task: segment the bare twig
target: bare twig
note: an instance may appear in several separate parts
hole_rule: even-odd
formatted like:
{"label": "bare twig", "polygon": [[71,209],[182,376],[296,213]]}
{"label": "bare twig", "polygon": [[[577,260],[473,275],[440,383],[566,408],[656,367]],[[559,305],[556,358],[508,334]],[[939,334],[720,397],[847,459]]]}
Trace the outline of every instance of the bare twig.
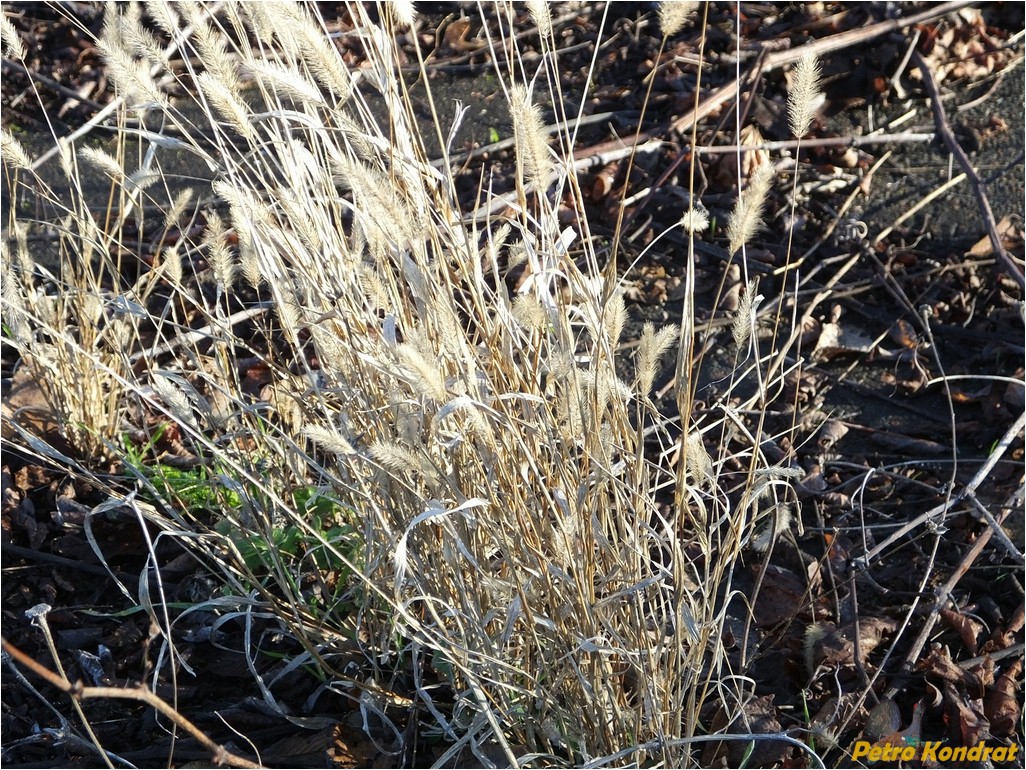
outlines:
{"label": "bare twig", "polygon": [[[571,127],[581,127],[613,119],[618,113],[610,111],[585,116],[566,121],[558,121],[544,127],[543,132],[547,135],[552,135],[566,130]],[[466,152],[452,155],[447,161],[451,164],[462,164],[486,154],[496,153],[512,148],[515,144],[515,138],[509,138],[481,146]],[[437,168],[443,168],[447,162],[445,158],[439,158],[431,161],[431,165]]]}
{"label": "bare twig", "polygon": [[994,252],[1000,263],[1022,288],[1026,288],[1026,279],[1021,268],[1004,247],[986,191],[986,186],[955,137],[946,116],[937,83],[927,63],[919,52],[913,52],[913,60],[921,74],[924,85],[931,99],[937,132],[970,181]]}
{"label": "bare twig", "polygon": [[[820,57],[824,54],[868,41],[885,34],[944,16],[970,4],[967,0],[954,0],[930,7],[919,13],[901,18],[888,20],[862,28],[854,29],[819,39],[799,47],[770,53],[763,60],[762,69],[767,72],[797,61],[807,54]],[[684,132],[693,124],[717,110],[737,92],[738,85],[736,81],[727,84],[703,99],[700,106],[677,119],[672,126],[674,131]],[[648,140],[648,136],[642,133],[640,141]]]}
{"label": "bare twig", "polygon": [[4,639],[0,639],[4,651],[11,655],[14,659],[53,686],[63,691],[77,701],[92,698],[108,698],[132,700],[141,702],[153,708],[179,725],[210,751],[214,759],[215,764],[241,768],[260,768],[261,766],[226,750],[208,737],[196,726],[154,693],[142,687],[128,688],[106,687],[89,687],[69,681],[65,676],[56,673],[45,667]]}
{"label": "bare twig", "polygon": [[[154,346],[151,350],[138,352],[129,357],[129,361],[133,366],[140,360],[146,358],[151,360],[156,357],[172,351],[184,345],[191,345],[210,337],[212,332],[215,328],[215,323],[210,323],[198,329],[192,330],[162,344]],[[233,314],[225,320],[222,330],[230,328],[239,323],[256,317],[266,312],[273,304],[269,302],[260,302],[251,307]]]}
{"label": "bare twig", "polygon": [[[32,624],[40,629],[43,634],[46,644],[60,677],[67,677],[57,652],[56,645],[46,617],[51,608],[50,606],[42,602],[24,613],[31,620]],[[103,759],[107,767],[113,770],[114,766],[107,752],[102,746],[82,708],[80,703],[77,699],[73,699],[72,704],[82,723],[92,745]]]}
{"label": "bare twig", "polygon": [[[887,20],[864,28],[859,28],[828,36],[796,48],[772,52],[759,58],[757,66],[760,75],[798,61],[806,54],[817,56],[871,40],[877,37],[949,14],[969,4],[966,0],[955,0],[947,3],[942,3],[907,17]],[[720,108],[740,93],[742,82],[750,78],[751,70],[702,98],[696,107],[673,121],[669,128],[658,126],[622,141],[618,140],[590,149],[594,152],[645,143],[651,139],[676,132],[684,135],[697,123]],[[672,167],[666,170],[655,187],[659,187],[672,171]],[[696,148],[702,154],[717,151],[710,148]],[[816,142],[805,140],[803,146],[817,146]],[[681,152],[677,161],[682,161],[686,154]]]}
{"label": "bare twig", "polygon": [[[894,151],[888,150],[878,159],[849,194],[837,212],[820,237],[798,260],[782,269],[788,271],[801,268],[806,260],[814,254],[832,236],[838,225],[851,207],[858,195],[863,194],[868,195],[869,187],[877,170],[889,159]],[[820,259],[810,270],[806,271],[800,285],[806,285],[814,275],[818,273],[826,262]]]}
{"label": "bare twig", "polygon": [[[1000,518],[980,534],[945,584],[935,590],[936,600],[920,631],[906,656],[903,666],[904,671],[910,671],[917,660],[932,632],[934,626],[939,618],[939,612],[948,602],[954,588],[982,553],[992,537],[1000,531],[1000,525],[1021,499],[1021,489],[1018,489],[1013,495]],[[892,697],[897,694],[899,685],[892,685],[884,697]]]}
{"label": "bare twig", "polygon": [[29,78],[42,84],[66,97],[72,101],[76,101],[94,110],[102,110],[103,106],[94,100],[87,97],[38,72],[32,70],[23,62],[19,65],[4,59],[0,64],[4,72],[24,72]]}
{"label": "bare twig", "polygon": [[934,517],[939,515],[944,516],[958,503],[969,496],[974,494],[979,485],[987,478],[997,463],[1002,458],[1018,435],[1026,425],[1026,414],[1022,414],[1005,434],[987,460],[962,491],[952,499],[932,508],[899,528],[865,555],[856,559],[856,565],[866,568],[898,540]]}
{"label": "bare twig", "polygon": [[[1,543],[0,551],[3,555],[43,564],[53,564],[68,569],[99,576],[106,578],[109,574],[108,570],[94,564],[84,563],[78,559],[72,559],[34,549],[17,546],[9,543]],[[134,577],[120,572],[122,577],[127,578]]]}
{"label": "bare twig", "polygon": [[800,146],[804,148],[827,147],[859,147],[874,144],[895,144],[928,143],[937,138],[935,133],[917,133],[907,132],[896,134],[873,134],[862,136],[840,136],[809,139],[772,141],[749,145],[723,145],[700,147],[696,148],[696,153],[700,155],[722,154],[739,152],[792,150]]}
{"label": "bare twig", "polygon": [[[966,0],[956,0],[931,7],[920,13],[898,19],[887,20],[867,27],[847,31],[819,39],[798,48],[772,52],[764,57],[760,66],[765,73],[798,61],[807,53],[820,55],[871,40],[882,35],[952,13],[969,4]],[[685,133],[695,124],[719,109],[739,92],[741,81],[748,77],[746,72],[740,79],[735,79],[702,98],[696,107],[673,121],[668,129],[664,124],[630,137],[625,137],[575,153],[575,157],[615,150],[645,143],[654,138],[659,138],[674,132]],[[803,145],[810,146],[808,141],[803,141]]]}
{"label": "bare twig", "polygon": [[[697,123],[719,109],[738,94],[741,81],[747,77],[747,73],[740,79],[735,79],[703,97],[693,109],[676,119],[668,126],[664,124],[631,136],[615,139],[574,153],[575,165],[580,172],[579,162],[590,168],[597,158],[619,158],[630,155],[632,148],[647,146],[654,148],[658,146],[648,144],[672,133],[686,133]],[[967,0],[952,0],[904,18],[888,20],[866,27],[847,31],[820,39],[795,49],[772,52],[761,59],[760,67],[764,73],[797,61],[810,52],[819,55],[873,39],[881,35],[938,18],[968,5]],[[502,208],[508,201],[496,200],[489,206],[483,206],[470,217],[476,221]],[[810,141],[804,141],[804,146],[814,146]]]}

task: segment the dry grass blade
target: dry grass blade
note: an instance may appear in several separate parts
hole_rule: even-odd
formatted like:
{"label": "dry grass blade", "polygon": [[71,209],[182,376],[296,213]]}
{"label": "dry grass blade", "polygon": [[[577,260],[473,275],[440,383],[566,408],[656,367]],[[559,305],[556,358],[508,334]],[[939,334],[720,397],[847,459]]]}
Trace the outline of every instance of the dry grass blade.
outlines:
{"label": "dry grass blade", "polygon": [[[630,312],[614,260],[604,261],[574,156],[578,125],[562,116],[559,21],[545,2],[527,4],[538,34],[509,35],[516,8],[501,3],[473,43],[516,65],[500,71],[496,98],[505,98],[515,133],[507,197],[479,188],[478,216],[460,208],[464,180],[443,149],[451,127],[418,119],[437,82],[428,77],[413,3],[345,3],[345,41],[366,58],[353,75],[311,3],[152,4],[151,14],[173,43],[161,51],[130,6],[110,6],[101,47],[124,105],[117,151],[60,150],[71,194],[41,192],[30,179],[31,160],[10,133],[1,147],[17,195],[41,195],[61,214],[60,264],[52,277],[34,264],[28,247],[4,255],[4,321],[46,396],[68,454],[50,454],[109,487],[120,472],[149,499],[138,525],[178,540],[218,573],[249,633],[257,609],[275,617],[326,682],[352,684],[353,702],[384,723],[402,709],[452,748],[488,762],[496,747],[512,766],[542,757],[551,764],[697,767],[714,705],[732,704],[740,711],[752,699],[741,656],[729,648],[744,551],[768,553],[793,521],[794,484],[799,473],[768,449],[783,437],[763,427],[768,404],[802,375],[797,311],[769,343],[760,324],[758,283],[747,281],[732,322],[717,309],[707,328],[722,325],[740,351],[716,403],[698,403],[695,367],[704,341],[695,306],[696,239],[720,236],[693,195],[665,232],[685,230],[691,247],[681,326],[643,327],[632,363],[621,347]],[[761,228],[775,167],[764,161],[746,180],[726,229],[732,259]],[[789,117],[796,135],[808,133],[818,94],[818,68],[811,54],[796,65]],[[174,188],[162,154],[175,143],[214,169],[214,181],[193,195]],[[128,226],[130,218],[155,216],[181,240],[155,249],[152,262],[125,267],[141,239]],[[113,211],[96,218],[86,202],[82,175],[99,171],[109,185]],[[665,37],[679,33],[697,5],[663,3],[658,18]],[[680,350],[669,406],[651,393],[668,350]],[[339,639],[356,640],[357,661],[321,653]],[[684,123],[721,106],[734,86],[714,92]],[[129,137],[141,143],[144,169],[125,168]],[[555,130],[545,127],[539,103],[556,104]],[[194,474],[189,490],[173,486],[181,467]],[[772,67],[797,59],[793,51],[769,55]],[[168,53],[180,48],[182,63],[172,72]],[[594,88],[594,68],[584,74],[583,94]],[[167,714],[148,694],[126,691]],[[269,704],[273,686],[255,676]]]}
{"label": "dry grass blade", "polygon": [[[68,291],[55,309],[29,272],[15,275],[5,299],[24,345],[40,330],[64,336],[66,345],[35,345],[32,352],[62,424],[84,457],[102,450],[141,477],[169,534],[193,522],[127,452],[118,430],[149,415],[173,427],[184,451],[209,463],[221,520],[206,539],[232,586],[255,585],[309,650],[325,629],[348,629],[355,606],[367,644],[364,684],[391,679],[399,644],[428,651],[435,676],[454,693],[459,711],[479,715],[462,726],[471,742],[498,742],[515,763],[514,745],[583,758],[610,754],[628,744],[695,730],[678,716],[685,701],[697,712],[707,677],[716,588],[703,589],[676,528],[652,525],[667,474],[644,458],[634,419],[658,420],[648,396],[659,359],[677,337],[673,327],[647,333],[632,386],[619,380],[614,354],[627,316],[623,300],[592,254],[580,265],[567,255],[582,233],[563,225],[548,191],[558,163],[525,85],[508,83],[515,129],[521,217],[488,226],[533,272],[516,297],[495,290],[476,269],[478,239],[446,193],[455,183],[426,165],[421,129],[391,74],[400,52],[362,4],[350,6],[391,114],[385,131],[365,112],[359,88],[346,95],[360,106],[352,112],[321,93],[348,89],[326,59],[316,66],[299,38],[279,35],[258,6],[238,4],[210,23],[183,6],[197,36],[180,41],[198,67],[196,103],[213,139],[202,144],[135,57],[131,20],[111,14],[103,47],[121,92],[137,108],[154,113],[220,170],[214,189],[228,214],[209,217],[201,243],[216,282],[215,301],[189,293],[182,260],[172,253],[127,296],[109,301],[140,310],[107,322],[106,304],[84,288],[103,284],[113,266],[87,256],[120,240],[72,206],[68,243],[86,254],[85,265],[67,260]],[[334,605],[313,619],[298,584],[296,556],[271,549],[257,563],[250,543],[274,543],[286,531],[350,576]],[[270,379],[259,403],[242,391],[236,357],[250,349]],[[326,490],[331,528],[297,504],[296,490]],[[91,150],[82,156],[120,186],[129,186],[121,159]],[[239,46],[219,25],[268,35],[266,60]],[[236,271],[271,304],[228,313],[226,304],[242,291]],[[712,483],[716,467],[698,442],[689,465],[701,485]],[[236,330],[245,327],[281,352],[274,361]],[[256,92],[241,96],[236,62],[256,81]],[[545,38],[552,36],[547,7],[535,6],[536,23]],[[165,219],[179,222],[187,197],[169,201]],[[5,157],[26,168],[14,142],[4,139]],[[674,555],[671,571],[650,560],[659,549]],[[666,763],[684,761],[668,745],[654,752]],[[305,30],[306,7],[282,9]],[[415,22],[408,9],[392,8],[401,26]],[[177,30],[177,15],[163,13],[163,26]],[[697,501],[702,493],[689,487],[682,499]],[[229,232],[239,241],[237,255],[228,248]],[[551,695],[536,698],[543,680]],[[696,213],[690,229],[706,225]],[[432,704],[427,688],[415,696]]]}

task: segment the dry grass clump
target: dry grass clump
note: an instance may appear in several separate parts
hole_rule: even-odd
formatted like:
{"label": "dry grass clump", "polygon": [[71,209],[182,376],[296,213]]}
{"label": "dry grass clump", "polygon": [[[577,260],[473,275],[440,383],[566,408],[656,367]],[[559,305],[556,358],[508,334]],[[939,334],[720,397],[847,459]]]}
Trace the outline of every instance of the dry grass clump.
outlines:
{"label": "dry grass clump", "polygon": [[[624,381],[615,366],[627,310],[614,282],[600,270],[569,157],[570,134],[550,142],[530,88],[505,82],[517,143],[513,213],[484,221],[463,220],[450,168],[431,161],[399,71],[395,32],[416,22],[412,6],[398,3],[376,24],[361,2],[348,6],[369,62],[357,77],[346,71],[309,6],[290,3],[227,3],[216,15],[197,4],[153,2],[146,10],[183,53],[190,107],[168,100],[166,57],[133,11],[109,5],[103,47],[124,102],[121,137],[141,136],[143,154],[131,172],[127,159],[65,146],[61,157],[73,185],[85,164],[110,178],[113,219],[97,222],[74,187],[60,222],[61,270],[50,277],[20,245],[4,280],[5,323],[42,386],[81,467],[98,473],[112,462],[138,470],[121,437],[173,429],[179,451],[206,466],[223,503],[213,524],[147,478],[156,517],[222,571],[230,589],[271,604],[332,682],[352,682],[351,674],[332,667],[339,639],[361,640],[360,703],[405,681],[416,704],[457,752],[497,743],[509,761],[561,764],[623,761],[688,766],[702,706],[712,698],[737,703],[720,636],[737,556],[767,519],[787,469],[771,468],[738,418],[673,428],[657,411],[649,393],[660,357],[677,342],[678,328],[645,328],[636,355],[636,376]],[[158,265],[131,282],[111,256],[129,245],[120,225],[132,210],[163,205],[170,222],[190,217],[160,196],[163,146],[189,150],[212,169],[219,214],[209,212],[202,236],[162,250]],[[769,172],[762,172],[745,193],[731,233],[732,251],[757,228]],[[320,558],[344,570],[350,578],[327,600],[315,603],[299,584]],[[242,541],[280,542],[282,532],[302,532],[307,555],[271,549],[258,570]],[[239,360],[258,357],[270,380],[256,398],[245,392]],[[297,490],[313,490],[330,502],[328,523],[297,502]],[[4,137],[4,160],[28,184],[32,174],[11,138]],[[747,482],[728,494],[720,479],[727,462],[748,466]],[[511,296],[503,272],[515,262],[526,265],[527,278]],[[571,200],[577,216],[573,227],[561,226],[555,208],[559,200]],[[530,5],[540,27],[552,23],[544,4]],[[699,234],[708,220],[691,211],[687,229]],[[738,345],[749,345],[747,317],[739,328]],[[702,439],[723,435],[719,450]]]}

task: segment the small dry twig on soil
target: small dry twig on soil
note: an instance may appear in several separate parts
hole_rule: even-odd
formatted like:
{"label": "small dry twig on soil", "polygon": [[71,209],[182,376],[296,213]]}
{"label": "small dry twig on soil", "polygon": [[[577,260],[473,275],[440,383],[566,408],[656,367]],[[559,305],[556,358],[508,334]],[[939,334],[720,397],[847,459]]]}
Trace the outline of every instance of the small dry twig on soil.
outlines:
{"label": "small dry twig on soil", "polygon": [[[939,612],[949,601],[955,587],[965,575],[980,556],[992,537],[999,532],[1003,535],[1000,526],[1011,512],[1016,501],[1021,502],[1020,490],[1016,490],[1001,516],[983,531],[971,547],[946,583],[935,590],[935,603],[906,657],[902,670],[910,672],[931,635],[934,626],[940,617]],[[899,690],[899,685],[894,683],[884,697],[893,697]],[[978,504],[973,495],[970,499]],[[901,682],[900,677],[896,682]]]}
{"label": "small dry twig on soil", "polygon": [[937,131],[940,136],[970,181],[995,254],[1001,264],[1022,289],[1026,286],[1026,278],[1021,267],[1017,264],[1003,244],[984,184],[965,152],[955,137],[946,116],[940,95],[938,86],[929,66],[919,52],[913,52],[913,60],[920,72],[926,89],[931,99]]}
{"label": "small dry twig on soil", "polygon": [[53,672],[4,639],[0,639],[3,651],[11,655],[15,660],[52,685],[78,701],[93,698],[108,698],[132,700],[138,701],[150,706],[182,727],[211,752],[215,764],[241,768],[258,768],[262,766],[234,754],[214,742],[189,720],[152,692],[142,687],[137,687],[132,689],[113,687],[88,687],[70,681],[65,677]]}
{"label": "small dry twig on soil", "polygon": [[937,136],[932,133],[921,133],[908,132],[895,134],[873,134],[862,136],[849,135],[796,140],[780,140],[747,145],[738,144],[720,145],[696,148],[696,153],[700,155],[724,154],[742,152],[793,150],[800,147],[805,149],[824,147],[860,147],[875,144],[898,144],[927,143],[933,141]]}
{"label": "small dry twig on soil", "polygon": [[939,514],[945,515],[962,500],[975,495],[975,491],[988,476],[1026,424],[1026,414],[1020,416],[1004,435],[984,464],[961,492],[943,503],[930,509],[898,529],[863,556],[855,560],[855,566],[866,569],[898,540],[914,529],[929,521]]}

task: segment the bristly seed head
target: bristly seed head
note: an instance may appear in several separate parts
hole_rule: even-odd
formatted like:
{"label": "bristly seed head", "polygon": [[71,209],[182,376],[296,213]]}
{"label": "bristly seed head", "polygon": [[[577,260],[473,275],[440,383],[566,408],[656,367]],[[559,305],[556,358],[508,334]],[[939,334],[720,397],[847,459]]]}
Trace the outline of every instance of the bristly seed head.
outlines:
{"label": "bristly seed head", "polygon": [[788,107],[789,125],[795,137],[800,138],[808,132],[817,109],[822,102],[823,95],[819,90],[821,70],[814,54],[806,53],[798,62],[795,68],[788,98]]}
{"label": "bristly seed head", "polygon": [[700,205],[697,207],[691,207],[682,216],[680,222],[681,226],[691,235],[696,235],[705,231],[709,225],[709,218],[707,210]]}
{"label": "bristly seed head", "polygon": [[518,167],[527,182],[539,186],[545,186],[553,166],[540,109],[532,103],[527,89],[519,84],[510,88],[510,107],[513,120]]}
{"label": "bristly seed head", "polygon": [[5,54],[16,59],[25,59],[25,48],[17,31],[13,24],[5,16],[0,19],[0,36]]}
{"label": "bristly seed head", "polygon": [[697,9],[699,3],[690,1],[668,1],[660,3],[658,11],[660,28],[666,38],[671,37],[681,30],[692,12]]}
{"label": "bristly seed head", "polygon": [[748,186],[741,195],[728,221],[727,232],[730,241],[729,252],[734,254],[755,235],[762,225],[762,216],[766,198],[774,175],[772,165],[767,162],[758,166],[750,178]]}
{"label": "bristly seed head", "polygon": [[388,4],[391,15],[396,24],[412,30],[415,24],[417,13],[414,3],[410,0],[394,0]]}
{"label": "bristly seed head", "polygon": [[757,285],[756,280],[750,280],[745,288],[732,325],[732,337],[739,350],[747,343],[755,322],[754,314],[762,297],[756,295]]}
{"label": "bristly seed head", "polygon": [[549,4],[546,0],[527,0],[527,6],[532,19],[538,30],[539,34],[543,40],[549,38],[552,34],[552,22]]}

